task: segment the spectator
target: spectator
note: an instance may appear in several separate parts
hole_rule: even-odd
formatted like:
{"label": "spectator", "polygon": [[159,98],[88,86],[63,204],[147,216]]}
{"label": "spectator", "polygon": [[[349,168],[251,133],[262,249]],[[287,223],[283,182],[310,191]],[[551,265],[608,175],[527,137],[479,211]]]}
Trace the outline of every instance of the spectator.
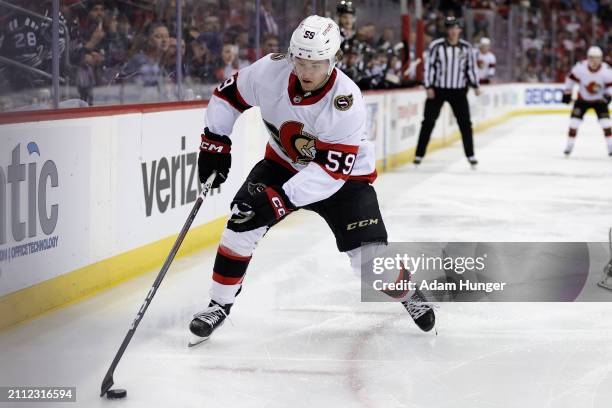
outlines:
{"label": "spectator", "polygon": [[[167,52],[163,55],[163,66],[164,70],[168,77],[174,82],[176,82],[177,76],[176,60],[177,56],[177,46],[178,40],[174,37],[169,37],[169,44]],[[185,55],[186,51],[185,44],[184,40],[181,40],[181,48],[182,58],[183,64],[181,68],[181,72],[184,78],[186,73],[185,62]]]}
{"label": "spectator", "polygon": [[134,78],[133,80],[145,86],[156,86],[160,85],[165,73],[161,64],[162,59],[169,47],[169,33],[167,27],[161,23],[154,23],[149,28],[149,33],[144,50],[140,51],[129,60],[125,70],[126,77]]}
{"label": "spectator", "polygon": [[105,17],[103,25],[104,37],[98,46],[104,51],[105,57],[105,66],[112,67],[124,64],[127,60],[128,52],[130,44],[130,40],[125,33],[125,30],[120,31],[119,17],[116,12],[112,12]]}
{"label": "spectator", "polygon": [[384,50],[391,49],[394,47],[394,40],[395,34],[393,28],[388,27],[384,27],[383,34],[376,44],[377,48],[380,49]]}
{"label": "spectator", "polygon": [[93,90],[96,83],[96,77],[95,70],[97,66],[101,64],[103,58],[101,54],[95,51],[87,51],[81,54],[82,59],[76,71],[76,86],[80,99],[86,102],[90,106],[94,106],[94,97]]}
{"label": "spectator", "polygon": [[214,59],[205,42],[191,41],[190,48],[191,52],[188,57],[187,72],[191,77],[201,83],[216,83],[217,81],[215,74],[215,66]]}
{"label": "spectator", "polygon": [[237,45],[227,43],[223,45],[221,56],[221,67],[217,70],[217,74],[216,76],[218,81],[222,81],[225,79],[230,77],[234,74],[240,69],[244,67],[248,66],[248,61],[240,60],[238,56],[239,56],[239,50]]}
{"label": "spectator", "polygon": [[342,0],[337,6],[338,22],[340,30],[342,41],[340,49],[344,52],[346,52],[353,47],[356,33],[355,28],[356,17],[355,16],[356,11],[351,1]]}
{"label": "spectator", "polygon": [[88,3],[88,12],[86,18],[82,23],[80,29],[82,41],[81,40],[82,46],[87,50],[82,50],[85,52],[96,50],[106,34],[104,30],[103,23],[106,10],[104,1],[100,0],[93,0]]}
{"label": "spectator", "polygon": [[216,16],[207,16],[204,20],[204,24],[197,37],[197,40],[201,42],[204,41],[211,52],[216,55],[220,55],[223,42],[221,36],[221,30],[219,18]]}
{"label": "spectator", "polygon": [[262,43],[261,50],[262,56],[264,56],[271,53],[279,53],[280,51],[278,36],[277,38],[275,35],[268,34],[266,35],[265,35]]}
{"label": "spectator", "polygon": [[[277,36],[279,35],[279,26],[277,22],[275,17],[277,13],[273,9],[273,5],[271,0],[262,0],[261,3],[260,18],[260,22],[261,32],[264,34],[271,34]],[[254,13],[253,20],[257,19],[256,18]],[[255,26],[255,22],[252,25],[253,29]]]}

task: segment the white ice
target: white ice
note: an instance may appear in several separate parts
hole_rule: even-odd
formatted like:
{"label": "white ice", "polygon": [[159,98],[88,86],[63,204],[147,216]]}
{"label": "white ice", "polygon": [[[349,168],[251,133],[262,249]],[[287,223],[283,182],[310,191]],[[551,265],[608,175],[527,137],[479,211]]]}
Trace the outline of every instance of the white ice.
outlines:
{"label": "white ice", "polygon": [[[438,311],[437,334],[420,332],[399,304],[360,303],[359,281],[352,275],[346,255],[337,252],[332,234],[316,214],[300,211],[278,225],[263,240],[252,261],[243,289],[228,323],[207,342],[192,350],[186,347],[190,316],[205,307],[215,247],[174,263],[116,371],[115,386],[128,389],[128,398],[119,402],[99,398],[100,382],[158,271],[154,271],[104,293],[0,333],[0,385],[77,386],[77,403],[50,405],[73,407],[413,407],[460,408],[503,407],[606,408],[612,406],[612,303],[443,303]],[[392,241],[605,241],[612,222],[612,158],[608,158],[602,133],[594,118],[589,115],[579,133],[575,151],[569,159],[562,157],[568,119],[564,114],[516,118],[476,135],[476,145],[480,166],[475,172],[469,168],[459,143],[428,155],[419,170],[410,165],[381,175],[375,185]],[[17,407],[42,405],[20,403]]]}

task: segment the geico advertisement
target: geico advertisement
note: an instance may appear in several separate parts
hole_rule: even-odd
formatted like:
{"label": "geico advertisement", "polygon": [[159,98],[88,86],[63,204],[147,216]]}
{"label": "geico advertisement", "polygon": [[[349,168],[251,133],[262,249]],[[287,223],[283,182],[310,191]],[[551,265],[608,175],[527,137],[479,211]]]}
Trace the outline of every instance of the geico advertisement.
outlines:
{"label": "geico advertisement", "polygon": [[12,126],[1,127],[0,174],[0,296],[24,288],[85,265],[89,262],[87,226],[89,210],[89,187],[88,134],[81,137],[69,137],[61,129],[37,125],[28,128]]}
{"label": "geico advertisement", "polygon": [[[201,190],[197,163],[201,133],[204,126],[204,109],[198,110],[175,111],[144,114],[140,122],[142,127],[140,132],[132,132],[119,121],[119,139],[123,150],[119,156],[118,198],[120,207],[117,239],[121,248],[125,250],[146,244],[173,234],[178,233]],[[194,226],[213,220],[229,212],[229,204],[233,195],[238,189],[242,174],[240,149],[236,149],[232,145],[232,167],[229,180],[218,189],[214,189],[210,192],[194,222]]]}
{"label": "geico advertisement", "polygon": [[562,86],[526,86],[524,90],[524,104],[529,107],[557,105],[567,106],[561,102],[564,90]]}

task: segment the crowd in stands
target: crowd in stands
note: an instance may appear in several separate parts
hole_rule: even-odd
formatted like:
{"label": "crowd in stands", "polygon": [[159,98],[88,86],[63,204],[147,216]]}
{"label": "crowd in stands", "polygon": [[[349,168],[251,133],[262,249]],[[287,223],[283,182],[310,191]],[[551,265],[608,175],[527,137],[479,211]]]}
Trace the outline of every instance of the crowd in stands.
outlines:
{"label": "crowd in stands", "polygon": [[514,73],[518,80],[529,82],[562,82],[575,62],[586,58],[587,49],[593,45],[597,45],[601,48],[608,63],[612,63],[612,2],[608,0],[599,1],[591,0],[541,0],[536,2],[539,9],[527,9],[523,17],[527,20],[521,22],[525,28],[520,51],[525,57]]}
{"label": "crowd in stands", "polygon": [[[284,16],[277,0],[260,0],[260,46],[255,45],[256,1],[232,0],[183,0],[181,44],[176,38],[176,0],[61,0],[60,50],[62,54],[61,77],[77,90],[79,98],[93,105],[95,88],[127,83],[159,88],[176,82],[179,72],[186,84],[215,84],[256,60],[258,47],[261,55],[285,51],[291,31],[302,17],[311,13],[311,1],[294,2],[304,7],[294,16]],[[443,19],[445,15],[462,16],[467,7],[472,10],[490,10],[507,19],[511,5],[518,4],[525,10],[518,15],[521,43],[517,53],[519,63],[515,68],[515,80],[530,81],[562,81],[574,62],[585,57],[586,49],[597,42],[608,58],[612,55],[611,0],[468,0],[424,0],[425,44],[444,34]],[[327,14],[337,17],[343,36],[342,50],[344,55],[338,66],[363,89],[381,89],[416,85],[416,64],[408,65],[408,61],[415,61],[415,34],[411,35],[408,50],[401,40],[399,30],[379,21],[375,24],[359,14],[357,1],[342,1]],[[50,83],[49,79],[19,65],[24,65],[47,73],[51,73],[51,24],[49,19],[37,19],[17,11],[3,9],[0,19],[0,55],[13,61],[0,60],[0,95]],[[46,16],[51,16],[51,0],[20,0],[19,6]],[[490,20],[473,18],[471,38],[475,43],[481,37],[490,35]],[[176,67],[176,52],[182,54],[182,66]]]}

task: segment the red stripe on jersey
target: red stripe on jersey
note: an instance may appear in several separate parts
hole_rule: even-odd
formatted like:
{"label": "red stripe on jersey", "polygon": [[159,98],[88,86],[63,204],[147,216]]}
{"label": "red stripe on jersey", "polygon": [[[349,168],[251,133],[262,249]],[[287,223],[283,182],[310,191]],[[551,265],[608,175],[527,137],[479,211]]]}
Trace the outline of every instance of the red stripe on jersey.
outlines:
{"label": "red stripe on jersey", "polygon": [[355,145],[337,144],[324,142],[319,140],[315,140],[315,147],[317,150],[333,150],[342,152],[347,153],[357,154],[359,146]]}
{"label": "red stripe on jersey", "polygon": [[241,95],[237,86],[237,82],[238,72],[217,87],[214,92],[213,95],[222,99],[229,103],[233,107],[241,113],[248,109],[253,107],[247,103]]}
{"label": "red stripe on jersey", "polygon": [[247,262],[251,260],[251,256],[242,256],[227,249],[225,247],[219,246],[218,249],[218,253],[227,258],[239,261]]}
{"label": "red stripe on jersey", "polygon": [[[275,162],[281,165],[293,173],[297,173],[297,170],[295,169],[286,161],[280,156],[276,152],[268,143],[266,147],[264,158]],[[377,177],[377,172],[375,169],[372,173],[364,175],[349,175],[348,180],[365,181],[371,184],[374,182]]]}
{"label": "red stripe on jersey", "polygon": [[377,172],[375,169],[373,172],[367,175],[356,175],[358,176],[351,175],[348,180],[364,181],[370,183],[368,184],[373,184],[373,183],[377,177]]}
{"label": "red stripe on jersey", "polygon": [[606,83],[605,86],[608,87],[612,86],[612,82],[608,83]]}
{"label": "red stripe on jersey", "polygon": [[576,82],[580,82],[580,80],[572,73],[570,73],[569,76],[570,79]]}
{"label": "red stripe on jersey", "polygon": [[292,167],[289,163],[280,156],[278,154],[271,146],[269,142],[266,146],[266,148],[264,158],[270,160],[271,160],[281,165],[289,170],[293,173],[297,173],[297,170]]}
{"label": "red stripe on jersey", "polygon": [[241,284],[243,280],[244,277],[226,277],[219,274],[213,271],[212,279],[216,282],[223,285],[232,285]]}

